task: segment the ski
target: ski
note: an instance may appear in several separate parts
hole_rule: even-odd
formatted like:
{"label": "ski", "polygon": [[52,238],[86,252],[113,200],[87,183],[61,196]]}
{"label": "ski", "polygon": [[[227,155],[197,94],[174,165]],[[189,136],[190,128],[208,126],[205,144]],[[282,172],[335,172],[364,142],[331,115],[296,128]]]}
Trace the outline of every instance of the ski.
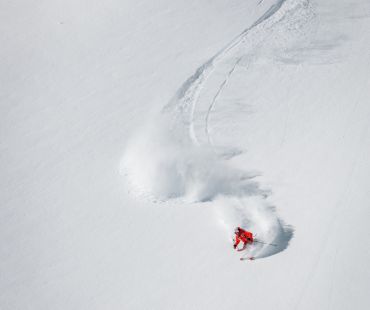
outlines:
{"label": "ski", "polygon": [[241,257],[240,259],[241,261],[248,260],[253,260],[256,258],[252,257]]}

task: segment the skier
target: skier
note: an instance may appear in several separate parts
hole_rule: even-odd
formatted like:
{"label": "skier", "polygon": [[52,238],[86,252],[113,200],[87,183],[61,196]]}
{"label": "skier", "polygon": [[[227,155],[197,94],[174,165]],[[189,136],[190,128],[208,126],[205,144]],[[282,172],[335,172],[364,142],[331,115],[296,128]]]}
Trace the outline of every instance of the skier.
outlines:
{"label": "skier", "polygon": [[253,234],[250,232],[243,229],[239,227],[238,226],[235,230],[235,242],[233,246],[236,250],[238,245],[241,241],[244,243],[243,248],[238,251],[240,251],[244,250],[246,248],[247,244],[252,244],[253,242]]}

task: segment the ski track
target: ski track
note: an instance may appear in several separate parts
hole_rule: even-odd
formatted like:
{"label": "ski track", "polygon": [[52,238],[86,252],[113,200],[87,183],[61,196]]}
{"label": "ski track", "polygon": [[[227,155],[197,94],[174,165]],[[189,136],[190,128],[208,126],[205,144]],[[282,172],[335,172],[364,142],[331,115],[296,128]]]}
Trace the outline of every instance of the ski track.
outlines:
{"label": "ski track", "polygon": [[209,121],[210,115],[215,106],[217,100],[222,91],[226,85],[231,76],[242,59],[243,58],[238,58],[238,59],[235,63],[232,68],[228,73],[226,77],[218,89],[211,103],[208,108],[205,120],[205,135],[206,133],[208,143],[213,146],[213,144],[209,131]]}
{"label": "ski track", "polygon": [[[277,215],[275,209],[268,201],[269,191],[263,189],[254,179],[255,175],[232,167],[228,162],[216,153],[210,133],[210,116],[220,95],[243,58],[265,42],[277,26],[283,27],[282,34],[287,29],[298,29],[303,22],[310,19],[309,0],[280,0],[269,8],[258,20],[234,39],[229,44],[196,70],[196,72],[186,80],[163,110],[158,122],[134,142],[132,147],[127,151],[123,161],[122,169],[130,184],[134,186],[134,191],[141,196],[163,203],[209,202],[213,204],[218,220],[225,229],[230,240],[234,227],[241,226],[257,234],[259,239],[267,243],[277,243],[277,247],[260,244],[250,246],[247,254],[257,258],[267,257],[282,251],[287,248],[293,235],[293,229],[284,223]],[[203,119],[203,130],[195,130],[195,120],[199,111],[199,98],[203,89],[215,91],[210,100],[202,103],[209,106],[203,110],[207,113]],[[207,83],[214,72],[222,67],[227,68],[221,72],[224,77],[218,87],[211,86],[207,89]],[[146,171],[145,175],[140,174],[142,170]],[[202,132],[205,137],[201,138]]]}
{"label": "ski track", "polygon": [[[213,72],[217,65],[245,40],[252,30],[258,30],[258,26],[262,25],[278,12],[286,1],[293,2],[288,0],[280,0],[273,5],[255,22],[234,39],[224,48],[217,53],[210,59],[196,70],[196,72],[189,78],[185,81],[169,104],[165,107],[163,111],[166,112],[174,110],[176,115],[181,117],[181,122],[189,127],[190,137],[195,144],[200,145],[194,132],[192,119],[193,119],[197,100],[203,85]],[[285,14],[279,14],[279,19]],[[175,115],[175,119],[178,120],[178,119]],[[188,110],[190,107],[190,113]]]}

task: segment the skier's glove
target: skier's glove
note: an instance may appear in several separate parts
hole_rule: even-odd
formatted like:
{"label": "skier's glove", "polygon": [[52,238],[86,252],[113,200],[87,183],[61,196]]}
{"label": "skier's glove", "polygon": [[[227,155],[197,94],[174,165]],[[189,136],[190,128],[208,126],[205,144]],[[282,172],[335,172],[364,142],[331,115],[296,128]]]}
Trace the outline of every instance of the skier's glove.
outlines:
{"label": "skier's glove", "polygon": [[233,245],[234,249],[236,249],[237,245],[233,244],[235,245]]}

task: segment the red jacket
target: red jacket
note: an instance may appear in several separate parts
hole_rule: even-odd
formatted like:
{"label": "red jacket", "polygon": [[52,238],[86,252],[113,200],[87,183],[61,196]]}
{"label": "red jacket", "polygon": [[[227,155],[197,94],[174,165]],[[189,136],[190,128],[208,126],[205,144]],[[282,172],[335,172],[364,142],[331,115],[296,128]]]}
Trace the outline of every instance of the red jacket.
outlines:
{"label": "red jacket", "polygon": [[239,227],[237,228],[238,232],[235,233],[236,237],[235,238],[234,248],[235,247],[242,241],[245,245],[249,243],[253,243],[253,235],[251,232],[244,230]]}

